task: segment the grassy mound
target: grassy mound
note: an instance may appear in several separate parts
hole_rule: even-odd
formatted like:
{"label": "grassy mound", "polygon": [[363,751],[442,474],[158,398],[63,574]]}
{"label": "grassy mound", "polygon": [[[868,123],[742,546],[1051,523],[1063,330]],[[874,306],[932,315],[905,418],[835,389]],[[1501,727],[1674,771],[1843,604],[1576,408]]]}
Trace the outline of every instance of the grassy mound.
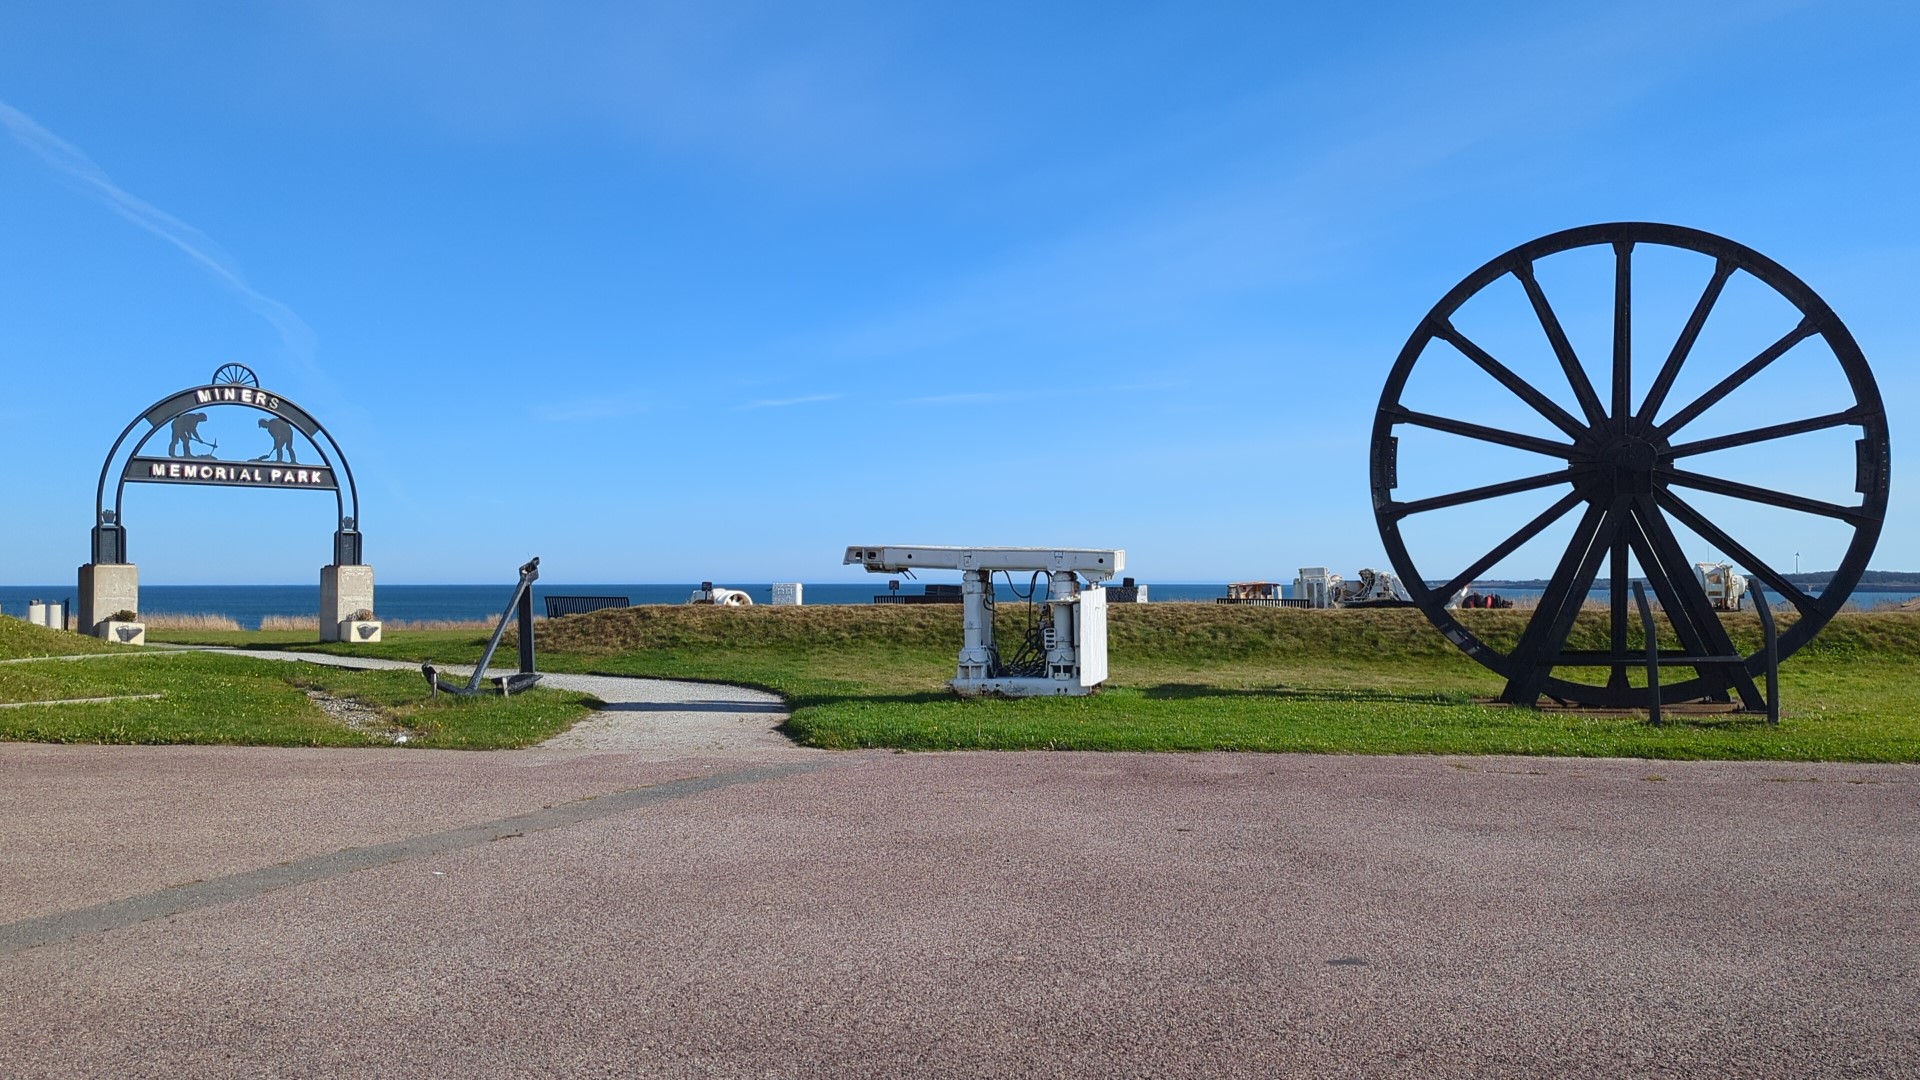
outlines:
{"label": "grassy mound", "polygon": [[73,655],[107,652],[124,648],[93,637],[36,626],[15,618],[0,616],[0,659],[10,659]]}
{"label": "grassy mound", "polygon": [[[959,649],[962,633],[958,605],[903,605],[727,608],[656,605],[594,612],[543,623],[538,633],[541,650],[584,656],[604,656],[643,650],[699,650],[880,648],[952,653]],[[1459,653],[1416,609],[1358,609],[1316,610],[1205,604],[1114,605],[1109,611],[1109,648],[1115,660],[1146,658],[1202,666],[1286,658],[1378,662],[1382,659],[1454,657]],[[1829,656],[1920,656],[1920,612],[1888,611],[1839,614],[1803,652]],[[1459,621],[1488,644],[1504,651],[1516,643],[1532,612],[1516,610],[1456,612]],[[1607,648],[1611,626],[1607,612],[1588,611],[1579,616],[1567,646],[1574,649]],[[1746,611],[1724,617],[1737,645],[1750,652],[1760,648],[1761,632],[1758,616]],[[1025,605],[1002,604],[996,616],[996,635],[1003,644],[1019,640],[1026,621]],[[1778,619],[1783,634],[1796,620],[1784,613]],[[1630,638],[1637,648],[1640,638],[1637,617]],[[1655,616],[1665,634],[1665,617]]]}
{"label": "grassy mound", "polygon": [[[104,654],[86,659],[32,659],[0,665],[0,714],[0,740],[81,743],[201,744],[341,747],[402,745],[450,749],[492,749],[531,745],[564,730],[598,705],[586,695],[539,688],[510,698],[430,696],[419,673],[404,671],[357,671],[196,651],[160,651],[121,646],[17,624],[0,627],[0,641],[32,656],[72,656],[86,651]],[[324,700],[336,706],[332,713],[318,703]]]}

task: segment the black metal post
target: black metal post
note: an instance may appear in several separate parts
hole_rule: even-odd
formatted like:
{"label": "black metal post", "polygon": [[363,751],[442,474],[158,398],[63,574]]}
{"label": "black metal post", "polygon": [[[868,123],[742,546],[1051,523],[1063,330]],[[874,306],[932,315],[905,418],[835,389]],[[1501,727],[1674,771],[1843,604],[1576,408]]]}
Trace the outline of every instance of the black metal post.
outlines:
{"label": "black metal post", "polygon": [[1645,661],[1649,698],[1649,716],[1651,724],[1658,726],[1662,724],[1660,686],[1658,636],[1642,582],[1636,579],[1631,586],[1643,625],[1645,652]]}
{"label": "black metal post", "polygon": [[1780,715],[1778,681],[1778,637],[1774,617],[1762,587],[1757,583],[1750,583],[1750,591],[1754,598],[1756,611],[1761,623],[1764,643],[1763,652],[1765,663],[1767,712],[1769,724],[1778,725]]}
{"label": "black metal post", "polygon": [[112,521],[107,521],[96,525],[92,531],[92,562],[97,565],[116,565],[126,563],[126,539],[124,527]]}
{"label": "black metal post", "polygon": [[347,519],[346,524],[334,533],[334,560],[336,565],[363,565],[363,552],[362,535],[353,525],[352,519]]}
{"label": "black metal post", "polygon": [[[533,600],[529,577],[524,577],[518,598],[519,670],[522,675],[535,672],[535,652]],[[537,571],[532,576],[537,577]]]}

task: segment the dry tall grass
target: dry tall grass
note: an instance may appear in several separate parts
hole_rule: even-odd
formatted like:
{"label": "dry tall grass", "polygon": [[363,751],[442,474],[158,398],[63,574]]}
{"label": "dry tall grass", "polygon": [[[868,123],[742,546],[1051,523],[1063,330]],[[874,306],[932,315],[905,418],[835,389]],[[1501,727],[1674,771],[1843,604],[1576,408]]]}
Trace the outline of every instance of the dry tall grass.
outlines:
{"label": "dry tall grass", "polygon": [[491,632],[498,624],[500,616],[496,614],[474,619],[390,619],[382,620],[383,628],[390,631],[407,631],[424,630],[447,631],[472,630]]}
{"label": "dry tall grass", "polygon": [[[1511,597],[1514,610],[1532,611],[1537,609],[1541,598],[1539,594],[1529,594]],[[1582,601],[1581,611],[1611,611],[1610,600],[1590,596]],[[1650,596],[1648,601],[1655,609],[1659,609],[1658,601]]]}
{"label": "dry tall grass", "polygon": [[236,620],[222,614],[149,612],[141,614],[141,621],[151,630],[228,631],[238,631],[243,629]]}
{"label": "dry tall grass", "polygon": [[[491,631],[498,623],[500,616],[496,614],[477,619],[422,619],[418,620],[390,619],[380,620],[387,631],[423,630],[446,631],[460,631],[464,630]],[[301,615],[267,615],[262,618],[259,630],[266,631],[318,632],[318,614]],[[226,626],[192,627],[199,629],[240,629],[228,619]]]}

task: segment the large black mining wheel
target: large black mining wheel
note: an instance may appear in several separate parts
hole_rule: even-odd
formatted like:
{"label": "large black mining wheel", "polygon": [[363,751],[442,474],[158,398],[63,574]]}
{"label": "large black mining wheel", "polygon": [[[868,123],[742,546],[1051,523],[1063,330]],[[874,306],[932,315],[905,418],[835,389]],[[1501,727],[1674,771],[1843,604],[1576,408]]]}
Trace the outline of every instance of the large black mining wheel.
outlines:
{"label": "large black mining wheel", "polygon": [[[1502,700],[1532,706],[1543,696],[1591,707],[1645,708],[1651,694],[1629,683],[1629,672],[1644,662],[1643,646],[1629,647],[1628,594],[1633,562],[1657,595],[1684,656],[1739,656],[1672,523],[1711,547],[1795,608],[1799,616],[1778,640],[1781,658],[1805,645],[1842,606],[1865,570],[1883,524],[1888,495],[1889,455],[1884,406],[1868,364],[1850,332],[1824,301],[1791,272],[1749,248],[1710,233],[1657,223],[1611,223],[1558,232],[1519,246],[1472,272],[1431,309],[1401,351],[1382,393],[1371,442],[1371,486],[1378,527],[1392,561],[1414,601],[1449,640],[1508,681]],[[1541,534],[1577,512],[1576,523],[1536,608],[1515,644],[1506,651],[1487,645],[1447,609],[1448,598]],[[1744,273],[1798,310],[1798,324],[1682,406],[1668,399],[1727,284]],[[1822,389],[1845,408],[1689,440],[1686,427],[1803,341],[1816,348],[1820,338],[1838,362]],[[1762,508],[1830,519],[1851,530],[1837,571],[1817,596],[1796,585],[1753,549],[1774,546],[1768,538],[1736,538],[1695,505],[1698,491]],[[1727,478],[1699,455],[1766,444],[1850,426],[1859,428],[1849,477],[1834,477],[1830,490],[1853,489],[1861,501],[1848,505]],[[1697,259],[1706,284],[1643,396],[1635,394],[1632,370],[1634,258],[1656,245],[1694,255],[1657,254],[1662,259]],[[1542,469],[1513,468],[1514,479],[1402,500],[1395,495],[1402,469],[1397,432],[1405,425],[1536,456]],[[1420,515],[1526,492],[1552,493],[1564,488],[1556,501],[1466,565],[1421,564],[1403,540],[1403,527]],[[1535,274],[1541,259],[1582,248],[1600,248],[1585,259],[1612,257],[1611,356],[1590,376]],[[1544,338],[1538,361],[1553,377],[1530,382],[1455,327],[1461,307],[1509,274],[1516,280]],[[1531,410],[1530,424],[1550,436],[1523,433],[1527,424],[1419,411],[1404,400],[1411,375],[1435,350],[1452,351],[1495,379],[1491,404]],[[1757,651],[1740,664],[1699,665],[1692,679],[1661,688],[1666,701],[1740,699],[1748,709],[1765,708],[1754,681],[1766,661]],[[1611,617],[1609,649],[1567,650],[1575,620],[1603,573]],[[1556,669],[1580,670],[1597,681],[1563,678]],[[1676,313],[1694,296],[1689,285],[1669,310]]]}

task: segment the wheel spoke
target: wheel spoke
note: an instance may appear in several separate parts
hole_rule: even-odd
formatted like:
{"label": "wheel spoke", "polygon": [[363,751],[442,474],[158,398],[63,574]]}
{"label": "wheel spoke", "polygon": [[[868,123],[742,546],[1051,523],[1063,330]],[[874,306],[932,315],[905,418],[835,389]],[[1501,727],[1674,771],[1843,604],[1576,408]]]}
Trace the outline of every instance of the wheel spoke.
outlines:
{"label": "wheel spoke", "polygon": [[[1659,598],[1682,655],[1705,655],[1710,651],[1697,620],[1698,612],[1688,606],[1681,600],[1669,569],[1662,561],[1648,532],[1644,518],[1637,513],[1628,532],[1630,546],[1640,561],[1648,584]],[[1708,678],[1715,684],[1713,692],[1723,694],[1727,683],[1717,670]],[[1683,567],[1681,571],[1691,578],[1691,567]]]}
{"label": "wheel spoke", "polygon": [[1583,517],[1511,656],[1511,676],[1502,698],[1510,703],[1531,705],[1537,700],[1539,692],[1566,640],[1571,625],[1590,589],[1600,564],[1622,526],[1622,513],[1594,503]]}
{"label": "wheel spoke", "polygon": [[1444,586],[1438,594],[1445,598],[1449,598],[1537,535],[1564,515],[1584,498],[1583,493],[1576,489],[1564,496],[1509,537]]}
{"label": "wheel spoke", "polygon": [[1460,332],[1449,322],[1443,322],[1435,330],[1435,334],[1448,342],[1557,427],[1574,439],[1580,439],[1588,433],[1587,427]]}
{"label": "wheel spoke", "polygon": [[1865,409],[1857,408],[1723,436],[1676,445],[1667,452],[1670,457],[1681,457],[1705,453],[1852,424],[1862,423],[1867,415]]}
{"label": "wheel spoke", "polygon": [[[1631,412],[1631,255],[1634,244],[1630,241],[1615,242],[1615,288],[1611,420],[1613,434],[1624,434]],[[1621,618],[1624,619],[1624,608],[1620,608]]]}
{"label": "wheel spoke", "polygon": [[1578,475],[1571,468],[1423,499],[1389,504],[1386,511],[1396,518],[1430,511],[1571,482]]}
{"label": "wheel spoke", "polygon": [[1710,312],[1735,268],[1734,264],[1724,259],[1716,261],[1715,271],[1660,371],[1636,417],[1638,424],[1650,423],[1663,405],[1680,370],[1691,351]]}
{"label": "wheel spoke", "polygon": [[1605,428],[1607,416],[1584,369],[1565,334],[1564,330],[1538,283],[1531,263],[1523,263],[1512,272],[1523,286],[1554,352],[1590,425],[1597,428]]}
{"label": "wheel spoke", "polygon": [[1674,469],[1661,471],[1655,475],[1672,484],[1800,512],[1835,518],[1858,525],[1868,522],[1871,516],[1862,507],[1849,507],[1686,471]]}
{"label": "wheel spoke", "polygon": [[1415,411],[1392,405],[1382,410],[1392,422],[1405,423],[1567,460],[1576,448],[1570,443],[1558,443],[1550,440]]}
{"label": "wheel spoke", "polygon": [[1813,610],[1819,602],[1707,519],[1689,504],[1670,491],[1656,492],[1658,504],[1698,535],[1784,597],[1803,614]]}
{"label": "wheel spoke", "polygon": [[[1691,624],[1696,641],[1683,640],[1683,648],[1702,650],[1694,655],[1735,656],[1739,654],[1669,526],[1651,499],[1640,502],[1635,515],[1648,550],[1642,553],[1643,569],[1649,560],[1662,567],[1658,577],[1650,575],[1663,606],[1678,631],[1683,621]],[[1696,669],[1701,677],[1732,687],[1739,695],[1748,710],[1765,709],[1764,699],[1744,666],[1718,665]]]}
{"label": "wheel spoke", "polygon": [[1657,431],[1663,437],[1668,436],[1706,411],[1800,342],[1817,332],[1812,320],[1804,318],[1796,327],[1658,427]]}

